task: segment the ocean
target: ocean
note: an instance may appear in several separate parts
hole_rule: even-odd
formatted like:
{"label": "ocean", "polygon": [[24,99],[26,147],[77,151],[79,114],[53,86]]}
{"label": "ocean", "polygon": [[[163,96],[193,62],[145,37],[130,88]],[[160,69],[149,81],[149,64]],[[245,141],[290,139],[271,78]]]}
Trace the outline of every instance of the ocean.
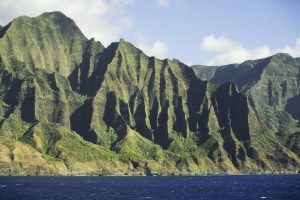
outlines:
{"label": "ocean", "polygon": [[0,177],[0,199],[8,200],[12,199],[16,200],[55,199],[69,200],[84,199],[212,199],[216,200],[220,199],[224,200],[233,199],[300,199],[300,175],[240,175],[236,176],[230,175],[222,176],[156,176],[152,177],[148,176],[133,177],[127,176],[120,177],[114,176],[88,177],[90,176],[78,177],[41,177],[37,176],[21,177]]}

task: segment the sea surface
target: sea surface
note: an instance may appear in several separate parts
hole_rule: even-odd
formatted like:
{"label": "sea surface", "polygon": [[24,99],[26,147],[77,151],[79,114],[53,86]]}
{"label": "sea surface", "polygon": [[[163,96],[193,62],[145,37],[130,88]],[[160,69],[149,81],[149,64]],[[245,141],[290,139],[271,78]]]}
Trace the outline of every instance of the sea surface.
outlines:
{"label": "sea surface", "polygon": [[212,199],[216,200],[220,199],[224,200],[233,199],[300,199],[300,175],[243,175],[239,176],[174,176],[164,177],[160,176],[152,177],[147,177],[143,176],[139,177],[117,177],[113,176],[101,177],[35,177],[0,177],[0,199],[34,200],[35,199],[63,199],[61,200],[76,199]]}

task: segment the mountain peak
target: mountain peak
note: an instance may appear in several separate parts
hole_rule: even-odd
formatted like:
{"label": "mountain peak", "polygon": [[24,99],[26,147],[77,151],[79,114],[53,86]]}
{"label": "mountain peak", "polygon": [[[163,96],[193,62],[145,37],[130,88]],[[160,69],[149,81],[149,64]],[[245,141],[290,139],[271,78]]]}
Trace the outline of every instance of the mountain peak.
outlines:
{"label": "mountain peak", "polygon": [[284,61],[284,62],[288,61],[290,62],[294,60],[294,59],[290,54],[286,53],[276,53],[275,55],[271,56],[271,61],[275,61],[276,62],[280,60]]}
{"label": "mountain peak", "polygon": [[288,53],[277,53],[272,56],[273,57],[293,57]]}
{"label": "mountain peak", "polygon": [[79,34],[81,38],[82,37],[86,38],[73,20],[62,13],[58,11],[55,12],[46,12],[36,17],[21,16],[16,18],[11,22],[4,27],[0,28],[1,33],[0,34],[0,38],[3,37],[6,32],[10,29],[12,29],[10,34],[15,34],[12,32],[19,32],[21,31],[17,31],[20,27],[24,25],[28,28],[31,29],[35,29],[36,32],[45,31],[51,31],[48,29],[55,29],[63,34],[72,35]]}
{"label": "mountain peak", "polygon": [[118,49],[121,51],[123,51],[127,53],[141,53],[142,51],[136,47],[131,43],[126,41],[122,38],[121,38],[118,44]]}
{"label": "mountain peak", "polygon": [[15,19],[0,30],[0,45],[3,49],[0,49],[0,54],[8,56],[2,57],[3,61],[6,66],[11,66],[10,57],[13,56],[18,60],[25,63],[30,63],[29,67],[33,69],[38,68],[44,69],[48,72],[58,71],[66,76],[69,76],[74,67],[80,64],[82,56],[82,45],[88,40],[77,26],[74,21],[60,12],[52,12],[50,13],[44,13],[36,17],[32,17],[22,16]]}
{"label": "mountain peak", "polygon": [[119,43],[126,43],[125,39],[121,38],[119,41]]}
{"label": "mountain peak", "polygon": [[59,11],[55,11],[51,12],[45,12],[40,15],[41,16],[49,17],[50,16],[63,17],[68,18],[66,15]]}
{"label": "mountain peak", "polygon": [[119,40],[119,45],[131,46],[135,46],[133,44],[129,42],[122,38]]}

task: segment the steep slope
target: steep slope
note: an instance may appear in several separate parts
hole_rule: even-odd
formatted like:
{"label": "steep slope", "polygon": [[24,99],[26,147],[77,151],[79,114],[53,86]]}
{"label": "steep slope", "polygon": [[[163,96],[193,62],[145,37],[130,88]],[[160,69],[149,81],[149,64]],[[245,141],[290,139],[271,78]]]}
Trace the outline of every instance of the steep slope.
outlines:
{"label": "steep slope", "polygon": [[1,53],[3,64],[8,65],[13,57],[18,60],[27,64],[29,69],[41,68],[46,70],[48,72],[58,72],[63,75],[68,76],[73,70],[75,66],[81,64],[82,52],[82,46],[87,40],[72,20],[68,18],[61,13],[57,12],[58,13],[47,13],[35,18],[21,17],[14,20],[1,30],[0,36],[1,36]]}
{"label": "steep slope", "polygon": [[[68,18],[61,13],[57,12],[53,13],[47,13],[35,18],[22,17],[18,18],[0,30],[0,41],[1,95],[1,106],[0,110],[1,118],[1,140],[10,147],[11,151],[10,155],[14,158],[15,153],[12,151],[16,146],[15,139],[31,145],[37,151],[43,153],[44,159],[43,163],[47,163],[48,155],[51,162],[54,157],[58,157],[65,154],[70,160],[81,161],[81,156],[77,156],[70,150],[74,148],[65,144],[60,154],[51,154],[50,147],[56,143],[46,145],[49,148],[41,151],[40,146],[45,146],[41,142],[39,147],[35,145],[35,135],[31,132],[44,123],[51,128],[45,130],[46,143],[52,140],[51,130],[55,130],[56,124],[60,124],[67,128],[71,135],[77,134],[71,131],[70,116],[75,110],[83,104],[87,97],[74,92],[70,84],[68,79],[73,79],[74,75],[70,72],[83,68],[83,74],[75,80],[79,81],[86,79],[89,75],[89,71],[93,69],[94,65],[94,55],[100,52],[105,48],[99,43],[92,40],[87,40],[72,20]],[[77,151],[83,151],[80,153],[89,154],[92,150],[92,145],[88,144],[89,150],[81,145],[83,141],[81,138],[75,136],[69,137],[63,133],[60,137],[77,147]],[[57,165],[48,163],[45,168],[46,173],[66,174],[70,172],[75,173],[87,173],[82,169],[71,171],[72,166],[63,169],[53,170],[51,169]],[[28,160],[24,159],[24,154],[21,166],[14,164],[14,159],[8,160],[5,165],[9,166],[11,172],[17,174],[23,170],[32,173],[31,169],[26,169],[22,168]],[[38,163],[30,163],[37,166],[33,170],[40,174],[44,173],[40,168]],[[97,165],[94,163],[93,171],[97,171]],[[109,150],[105,153],[108,158],[111,154]],[[66,167],[62,159],[61,164]],[[90,49],[94,49],[92,53]]]}
{"label": "steep slope", "polygon": [[[143,174],[151,175],[160,174],[254,173],[298,170],[300,165],[299,156],[288,149],[298,149],[298,137],[294,136],[289,141],[289,146],[284,147],[273,132],[266,127],[257,117],[246,97],[239,93],[236,83],[228,82],[221,85],[199,80],[193,70],[177,60],[160,60],[146,55],[140,50],[122,39],[104,48],[100,42],[86,39],[72,20],[58,12],[43,14],[35,18],[22,17],[18,18],[0,30],[0,95],[1,99],[0,116],[0,147],[5,153],[0,156],[1,174],[17,174],[21,173],[38,174]],[[209,76],[213,78],[218,71],[217,67]],[[245,69],[238,72],[243,75]],[[234,79],[240,76],[228,76]],[[236,64],[229,67],[235,68]]]}
{"label": "steep slope", "polygon": [[[280,146],[274,135],[261,125],[250,105],[245,97],[238,93],[238,90],[234,84],[230,83],[219,86],[197,79],[193,72],[185,65],[176,60],[159,60],[152,57],[148,57],[142,52],[129,43],[122,40],[118,43],[113,43],[104,51],[102,55],[111,55],[114,51],[114,56],[107,65],[99,65],[104,74],[103,78],[93,79],[93,75],[88,81],[101,85],[92,100],[76,113],[72,118],[76,121],[74,129],[92,142],[113,148],[127,137],[128,129],[132,129],[151,141],[160,145],[172,153],[167,157],[172,157],[176,160],[190,157],[203,159],[208,158],[218,167],[215,168],[234,173],[238,170],[259,170],[262,165],[267,166],[266,169],[272,169],[275,164],[283,167],[279,159],[270,160],[257,156],[253,156],[250,152],[256,151],[257,147],[250,145],[252,140],[259,140],[260,134],[265,133],[269,139]],[[139,160],[143,153],[139,153],[139,147],[132,151],[131,159]],[[265,149],[275,153],[279,150],[270,146]],[[133,144],[122,142],[124,149]],[[255,159],[260,159],[260,164],[257,164]],[[84,115],[85,110],[90,110],[88,114]],[[79,116],[84,116],[82,121]],[[261,155],[265,156],[262,150]],[[205,164],[210,163],[205,160]]]}
{"label": "steep slope", "polygon": [[[104,48],[100,43],[93,40],[87,40],[72,20],[57,11],[53,13],[46,13],[35,18],[21,17],[16,19],[1,30],[0,46],[2,47],[0,51],[0,60],[3,68],[2,75],[2,88],[5,102],[13,107],[20,106],[23,114],[22,120],[31,121],[39,120],[59,123],[70,128],[69,115],[87,98],[74,93],[71,87],[76,88],[78,83],[88,78],[93,70],[95,64],[98,58],[94,58],[96,54],[102,52]],[[69,99],[73,104],[68,104]],[[68,79],[72,80],[71,85]],[[77,73],[81,70],[81,73]]]}
{"label": "steep slope", "polygon": [[[241,92],[248,97],[258,116],[272,129],[280,132],[284,134],[288,134],[297,131],[297,121],[299,118],[297,102],[299,102],[299,95],[300,91],[299,84],[299,59],[295,59],[287,54],[278,54],[264,59],[247,61],[239,65],[234,65],[214,67],[210,76],[204,77],[208,80],[212,82],[221,84],[227,81],[231,81],[237,84]],[[194,66],[193,68],[200,78],[202,74],[206,74],[210,67]]]}
{"label": "steep slope", "polygon": [[241,68],[237,68],[238,64],[229,64],[231,65],[219,66],[209,66],[199,65],[191,66],[197,76],[198,77],[202,80],[214,82],[220,84],[226,83],[227,82],[231,80],[235,77],[243,72],[245,70],[241,70]]}

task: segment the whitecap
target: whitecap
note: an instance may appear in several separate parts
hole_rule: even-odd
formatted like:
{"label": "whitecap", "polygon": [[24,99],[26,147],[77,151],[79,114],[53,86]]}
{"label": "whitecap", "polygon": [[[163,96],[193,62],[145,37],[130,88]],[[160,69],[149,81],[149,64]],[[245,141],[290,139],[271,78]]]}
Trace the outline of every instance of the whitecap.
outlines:
{"label": "whitecap", "polygon": [[273,197],[259,197],[263,199],[271,198]]}
{"label": "whitecap", "polygon": [[0,187],[5,188],[3,187],[7,187],[7,185],[0,185]]}

